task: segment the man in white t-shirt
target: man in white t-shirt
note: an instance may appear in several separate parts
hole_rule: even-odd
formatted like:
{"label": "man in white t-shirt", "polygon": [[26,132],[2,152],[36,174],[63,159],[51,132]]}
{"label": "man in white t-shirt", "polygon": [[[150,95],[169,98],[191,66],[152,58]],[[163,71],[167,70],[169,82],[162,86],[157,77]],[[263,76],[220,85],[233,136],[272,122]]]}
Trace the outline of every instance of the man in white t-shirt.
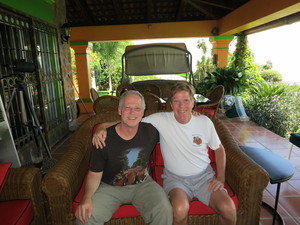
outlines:
{"label": "man in white t-shirt", "polygon": [[[219,216],[218,225],[232,225],[236,224],[236,209],[232,200],[224,188],[226,158],[224,148],[221,143],[211,120],[204,115],[198,116],[193,116],[192,111],[194,104],[194,88],[189,84],[185,82],[178,82],[171,88],[171,104],[173,111],[169,112],[156,113],[146,117],[141,121],[150,123],[159,131],[161,148],[165,165],[163,176],[164,181],[163,183],[164,189],[169,196],[173,209],[173,225],[186,225],[188,221],[188,215],[191,199],[195,196],[201,201],[215,210]],[[97,146],[105,145],[104,141],[107,134],[102,129],[112,124],[102,124],[93,138],[93,144]],[[208,156],[207,146],[215,151],[217,171],[217,176],[210,165],[210,160]]]}

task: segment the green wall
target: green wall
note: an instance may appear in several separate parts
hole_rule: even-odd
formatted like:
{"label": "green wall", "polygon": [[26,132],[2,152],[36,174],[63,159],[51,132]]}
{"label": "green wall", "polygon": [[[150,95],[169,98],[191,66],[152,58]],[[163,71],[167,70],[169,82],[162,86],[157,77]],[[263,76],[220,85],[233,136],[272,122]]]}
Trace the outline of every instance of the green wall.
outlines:
{"label": "green wall", "polygon": [[0,0],[0,3],[2,3],[13,8],[38,18],[51,24],[54,24],[52,6],[55,1],[56,0]]}

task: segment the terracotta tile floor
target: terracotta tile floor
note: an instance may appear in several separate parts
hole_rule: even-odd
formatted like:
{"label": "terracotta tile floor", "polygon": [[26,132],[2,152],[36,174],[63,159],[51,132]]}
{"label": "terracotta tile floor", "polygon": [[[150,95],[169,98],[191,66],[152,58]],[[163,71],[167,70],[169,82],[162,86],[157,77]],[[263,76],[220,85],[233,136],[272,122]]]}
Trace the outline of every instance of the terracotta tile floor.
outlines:
{"label": "terracotta tile floor", "polygon": [[[254,147],[256,147],[269,150],[285,158],[287,158],[289,152],[290,146],[288,139],[283,138],[260,126],[251,121],[243,122],[236,118],[227,118],[221,114],[218,116],[228,128],[239,144]],[[291,179],[282,183],[280,193],[278,209],[285,222],[286,225],[300,225],[300,148],[294,146],[290,161],[291,161],[295,168],[295,173]],[[277,184],[269,184],[264,192],[263,200],[272,206],[274,205]],[[67,146],[70,135],[68,135],[59,143],[52,148],[51,151],[53,158],[58,159],[62,156],[66,145]],[[262,207],[260,221],[260,225],[272,225],[272,213]],[[86,119],[90,116],[83,113],[71,127],[73,131]]]}
{"label": "terracotta tile floor", "polygon": [[[281,137],[274,133],[250,121],[244,123],[237,118],[230,119],[220,114],[219,117],[229,129],[232,134],[235,138],[239,145],[243,145],[265,149],[269,150],[285,158],[288,157],[290,146],[289,140]],[[291,179],[281,184],[278,210],[282,217],[286,225],[300,225],[300,149],[294,145],[290,160],[295,168],[295,173]],[[264,192],[263,200],[272,206],[274,206],[277,184],[269,184]],[[260,225],[272,225],[272,213],[263,207],[261,210]]]}

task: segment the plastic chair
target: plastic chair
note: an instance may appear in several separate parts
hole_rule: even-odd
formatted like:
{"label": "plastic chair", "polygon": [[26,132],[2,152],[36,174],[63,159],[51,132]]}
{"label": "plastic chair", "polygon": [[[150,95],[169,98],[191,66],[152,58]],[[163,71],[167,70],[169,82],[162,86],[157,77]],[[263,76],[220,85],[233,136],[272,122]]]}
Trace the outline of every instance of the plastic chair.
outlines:
{"label": "plastic chair", "polygon": [[102,114],[114,112],[117,112],[119,101],[119,97],[107,95],[99,97],[94,101],[93,108],[96,114]]}
{"label": "plastic chair", "polygon": [[116,94],[117,97],[120,97],[122,93],[126,90],[136,90],[134,86],[132,84],[126,83],[127,84],[122,84],[117,87]]}
{"label": "plastic chair", "polygon": [[145,93],[149,92],[154,94],[159,97],[161,97],[161,91],[159,87],[160,86],[158,86],[154,84],[145,84],[142,86],[141,93]]}
{"label": "plastic chair", "polygon": [[208,103],[197,105],[195,108],[196,111],[203,111],[209,113],[213,115],[216,115],[216,111],[218,110],[220,103],[224,95],[224,90],[225,92],[224,86],[220,85],[217,86],[205,96],[209,99],[210,99],[210,102]]}
{"label": "plastic chair", "polygon": [[91,88],[90,91],[91,96],[94,102],[99,96],[99,95],[97,91],[93,88]]}
{"label": "plastic chair", "polygon": [[162,109],[162,103],[159,97],[156,95],[152,93],[146,92],[147,93],[143,93],[144,98],[145,100],[146,106],[146,110],[158,110]]}

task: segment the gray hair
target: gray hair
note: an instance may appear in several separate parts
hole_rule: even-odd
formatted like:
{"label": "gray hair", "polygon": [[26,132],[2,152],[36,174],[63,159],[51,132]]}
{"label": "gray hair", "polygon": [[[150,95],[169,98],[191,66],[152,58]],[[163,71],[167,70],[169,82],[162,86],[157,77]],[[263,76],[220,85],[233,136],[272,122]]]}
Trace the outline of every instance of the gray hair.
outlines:
{"label": "gray hair", "polygon": [[146,106],[145,101],[143,95],[139,92],[135,90],[130,90],[126,91],[120,96],[119,105],[118,107],[121,108],[123,107],[124,101],[124,100],[126,96],[131,94],[136,95],[139,97],[140,97],[142,105],[142,109],[145,110]]}

